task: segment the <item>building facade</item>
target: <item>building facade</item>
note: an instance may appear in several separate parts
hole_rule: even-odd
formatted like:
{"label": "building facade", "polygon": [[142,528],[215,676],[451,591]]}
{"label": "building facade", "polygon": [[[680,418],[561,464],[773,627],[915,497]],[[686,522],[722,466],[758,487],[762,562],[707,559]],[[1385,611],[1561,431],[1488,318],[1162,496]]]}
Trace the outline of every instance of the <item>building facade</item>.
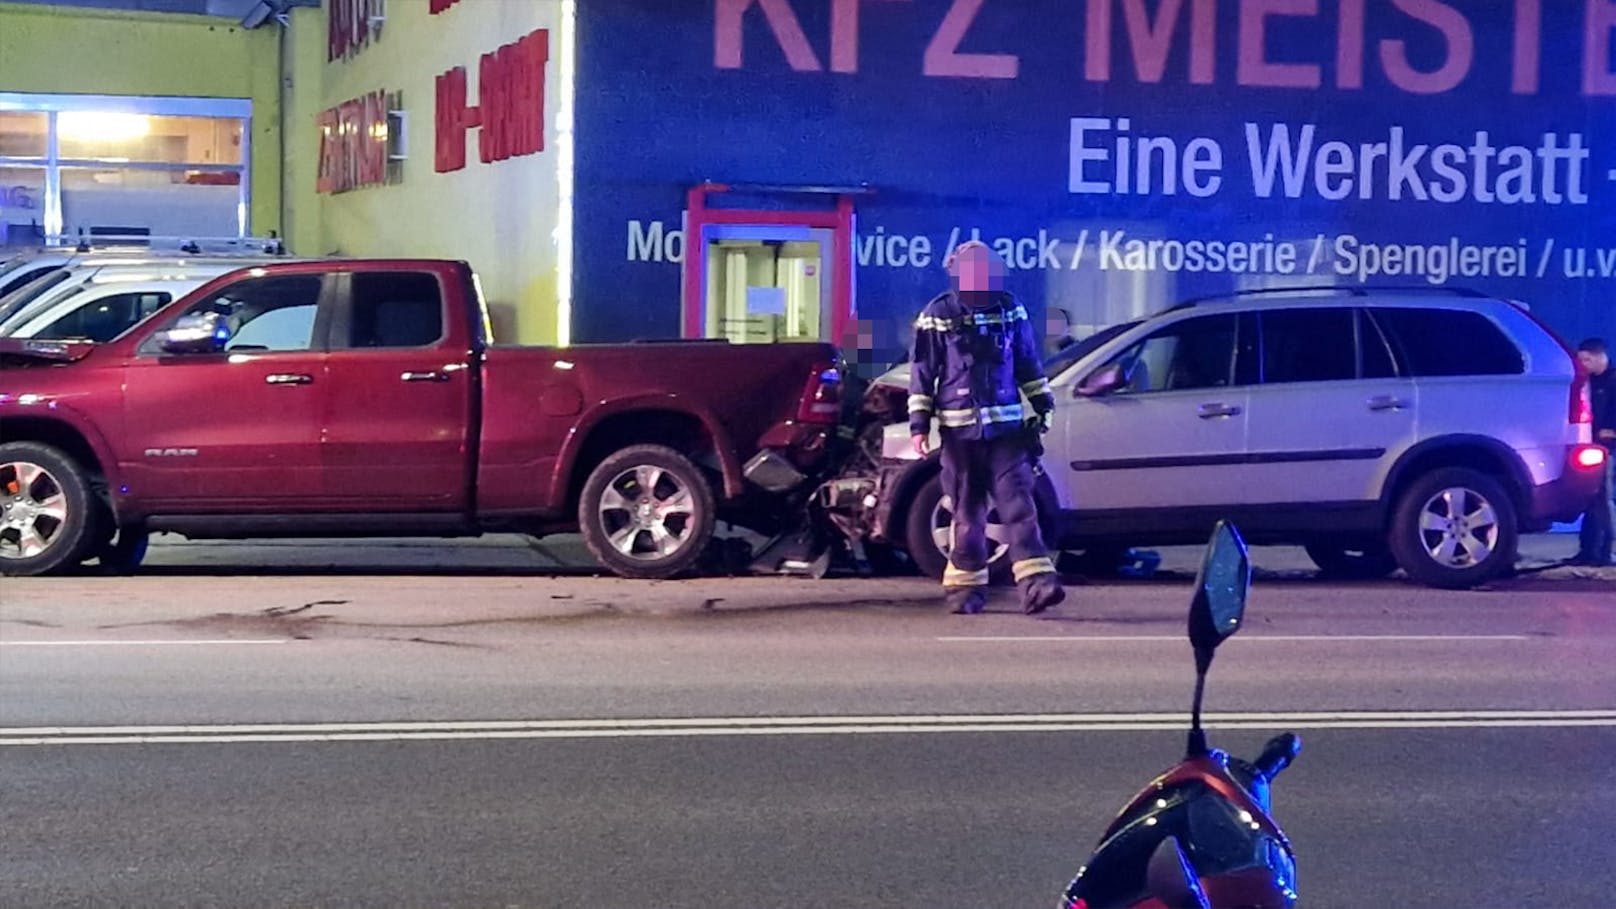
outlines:
{"label": "building facade", "polygon": [[[1187,297],[1244,288],[1364,282],[1434,288],[1463,286],[1519,298],[1567,338],[1616,331],[1616,244],[1611,243],[1616,173],[1616,68],[1610,54],[1616,5],[1606,0],[1081,0],[589,0],[578,13],[575,337],[590,340],[684,333],[796,334],[816,288],[802,272],[852,288],[852,306],[877,334],[895,333],[946,280],[940,262],[959,240],[976,236],[996,246],[1010,265],[1009,286],[1035,309],[1060,308],[1078,332],[1158,310]],[[846,266],[817,242],[822,236],[853,252]],[[837,206],[852,211],[852,236],[838,234]]]}
{"label": "building facade", "polygon": [[[1199,295],[1266,287],[1354,283],[1473,289],[1520,298],[1565,338],[1615,333],[1616,245],[1613,241],[1613,0],[415,0],[231,0],[243,17],[136,13],[0,2],[0,226],[18,235],[135,225],[143,203],[157,232],[222,227],[287,236],[295,253],[462,257],[478,268],[502,339],[534,343],[612,342],[642,337],[717,336],[742,341],[864,338],[895,358],[914,312],[947,284],[941,262],[965,238],[989,241],[1010,264],[1009,286],[1034,310],[1079,334]],[[199,4],[211,11],[228,0],[73,0],[111,5]]]}

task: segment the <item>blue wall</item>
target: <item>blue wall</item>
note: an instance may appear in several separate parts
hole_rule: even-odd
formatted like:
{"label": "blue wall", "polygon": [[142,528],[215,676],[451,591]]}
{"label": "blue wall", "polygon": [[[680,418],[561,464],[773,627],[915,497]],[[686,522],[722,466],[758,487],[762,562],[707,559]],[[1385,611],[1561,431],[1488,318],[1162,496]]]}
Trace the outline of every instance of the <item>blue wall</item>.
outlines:
{"label": "blue wall", "polygon": [[[807,39],[792,65],[759,0],[590,0],[580,3],[575,335],[580,342],[678,334],[679,264],[657,255],[680,251],[666,237],[679,226],[686,187],[698,181],[870,185],[875,193],[858,201],[860,248],[856,301],[862,317],[900,326],[946,282],[940,262],[952,237],[1019,243],[1008,284],[1036,310],[1059,305],[1080,325],[1103,324],[1162,308],[1183,297],[1263,284],[1357,282],[1361,249],[1415,245],[1427,261],[1417,273],[1367,276],[1372,283],[1467,286],[1523,299],[1561,335],[1616,334],[1616,235],[1610,230],[1616,190],[1616,138],[1609,129],[1616,91],[1602,20],[1590,27],[1584,0],[1544,0],[1538,28],[1515,21],[1516,3],[1486,0],[1316,0],[1316,16],[1250,16],[1262,6],[1307,7],[1308,0],[1245,0],[1196,0],[859,0],[856,55],[846,41],[834,72],[830,0],[769,0]],[[1362,145],[1386,144],[1363,185],[1327,174],[1322,197],[1311,158],[1292,195],[1278,173],[1270,186],[1254,174],[1248,130],[1265,158],[1277,127],[1287,128],[1292,149],[1311,123],[1314,155],[1329,141],[1327,163],[1359,158]],[[1152,153],[1149,187],[1114,191],[1119,118],[1129,120],[1128,138],[1169,137],[1178,153],[1222,158],[1195,171],[1199,193],[1164,191],[1161,150]],[[877,264],[868,243],[896,236],[930,246],[921,263]],[[1255,265],[1230,269],[1204,243],[1291,243],[1254,249]],[[939,73],[984,69],[980,59],[945,58],[956,54],[1014,54],[1014,77]],[[1485,191],[1476,192],[1473,147],[1482,131],[1493,149],[1524,148],[1487,161]],[[725,7],[740,8],[740,67],[720,25]],[[1495,273],[1443,276],[1435,267],[1457,252],[1453,266],[1489,264]],[[1111,120],[1111,131],[1094,130],[1074,149],[1073,118]],[[1124,245],[1134,239],[1204,244],[1158,248],[1156,262]],[[1394,127],[1405,155],[1428,146],[1393,178]],[[1148,69],[1152,33],[1166,48],[1159,74]],[[1092,11],[1109,9],[1110,30],[1090,29]],[[1155,19],[1169,7],[1180,11],[1173,24]],[[1364,10],[1361,49],[1353,12]],[[1408,63],[1396,81],[1386,64]],[[1109,49],[1109,73],[1095,51]],[[1610,0],[1587,0],[1599,14]]]}

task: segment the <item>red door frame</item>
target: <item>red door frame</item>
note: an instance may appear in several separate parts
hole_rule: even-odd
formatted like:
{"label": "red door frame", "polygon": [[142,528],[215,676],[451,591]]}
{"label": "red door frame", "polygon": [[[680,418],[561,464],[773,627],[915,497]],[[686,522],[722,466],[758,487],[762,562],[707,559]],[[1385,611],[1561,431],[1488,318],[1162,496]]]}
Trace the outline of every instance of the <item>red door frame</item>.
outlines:
{"label": "red door frame", "polygon": [[712,225],[764,225],[794,226],[833,230],[833,241],[830,255],[832,316],[831,343],[839,343],[853,314],[853,280],[854,212],[851,196],[838,193],[835,211],[778,211],[710,208],[707,204],[708,193],[728,192],[731,187],[725,184],[705,183],[692,187],[687,194],[687,212],[682,301],[682,334],[684,338],[702,338],[705,330],[706,276],[705,227]]}

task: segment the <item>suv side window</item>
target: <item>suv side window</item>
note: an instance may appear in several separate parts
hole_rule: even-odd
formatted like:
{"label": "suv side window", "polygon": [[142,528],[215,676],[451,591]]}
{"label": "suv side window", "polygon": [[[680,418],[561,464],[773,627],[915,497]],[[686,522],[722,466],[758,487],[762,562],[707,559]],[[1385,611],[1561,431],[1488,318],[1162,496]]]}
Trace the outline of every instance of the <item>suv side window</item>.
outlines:
{"label": "suv side window", "polygon": [[[231,330],[231,337],[226,350],[295,352],[317,349],[316,329],[323,282],[321,274],[304,275],[279,275],[251,278],[232,284],[186,308],[174,321],[186,315],[217,313],[225,316]],[[155,344],[147,344],[151,349],[142,352],[156,353]]]}
{"label": "suv side window", "polygon": [[443,296],[436,275],[425,272],[358,272],[351,275],[350,303],[347,329],[338,331],[338,346],[360,349],[429,347],[438,343],[444,335]]}
{"label": "suv side window", "polygon": [[1483,315],[1474,311],[1407,307],[1377,307],[1369,310],[1374,321],[1386,331],[1396,348],[1407,373],[1417,377],[1516,375],[1526,371],[1523,354],[1497,325]]}
{"label": "suv side window", "polygon": [[1224,387],[1232,384],[1238,332],[1238,320],[1235,314],[1221,314],[1186,319],[1159,330],[1123,353],[1113,361],[1122,365],[1131,375],[1130,384],[1119,392],[1133,394]]}
{"label": "suv side window", "polygon": [[100,343],[112,341],[171,301],[172,295],[158,290],[110,295],[82,305],[57,319],[33,337],[49,340],[86,339]]}
{"label": "suv side window", "polygon": [[1261,311],[1263,363],[1262,382],[1268,384],[1352,380],[1358,377],[1358,359],[1353,310],[1346,308],[1299,308],[1299,309]]}
{"label": "suv side window", "polygon": [[1366,310],[1360,309],[1355,312],[1358,335],[1360,379],[1386,379],[1399,377],[1398,369],[1387,338]]}

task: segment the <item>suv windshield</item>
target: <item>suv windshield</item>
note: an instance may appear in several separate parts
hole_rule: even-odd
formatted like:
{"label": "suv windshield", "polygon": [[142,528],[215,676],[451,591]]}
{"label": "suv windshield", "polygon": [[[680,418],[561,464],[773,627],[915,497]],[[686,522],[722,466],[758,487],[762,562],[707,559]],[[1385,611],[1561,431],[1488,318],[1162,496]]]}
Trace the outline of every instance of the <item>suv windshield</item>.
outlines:
{"label": "suv windshield", "polygon": [[1044,363],[1045,375],[1053,376],[1075,363],[1105,343],[1141,324],[1141,321],[1136,320],[1106,327],[1095,333],[1062,348],[1047,358]]}

